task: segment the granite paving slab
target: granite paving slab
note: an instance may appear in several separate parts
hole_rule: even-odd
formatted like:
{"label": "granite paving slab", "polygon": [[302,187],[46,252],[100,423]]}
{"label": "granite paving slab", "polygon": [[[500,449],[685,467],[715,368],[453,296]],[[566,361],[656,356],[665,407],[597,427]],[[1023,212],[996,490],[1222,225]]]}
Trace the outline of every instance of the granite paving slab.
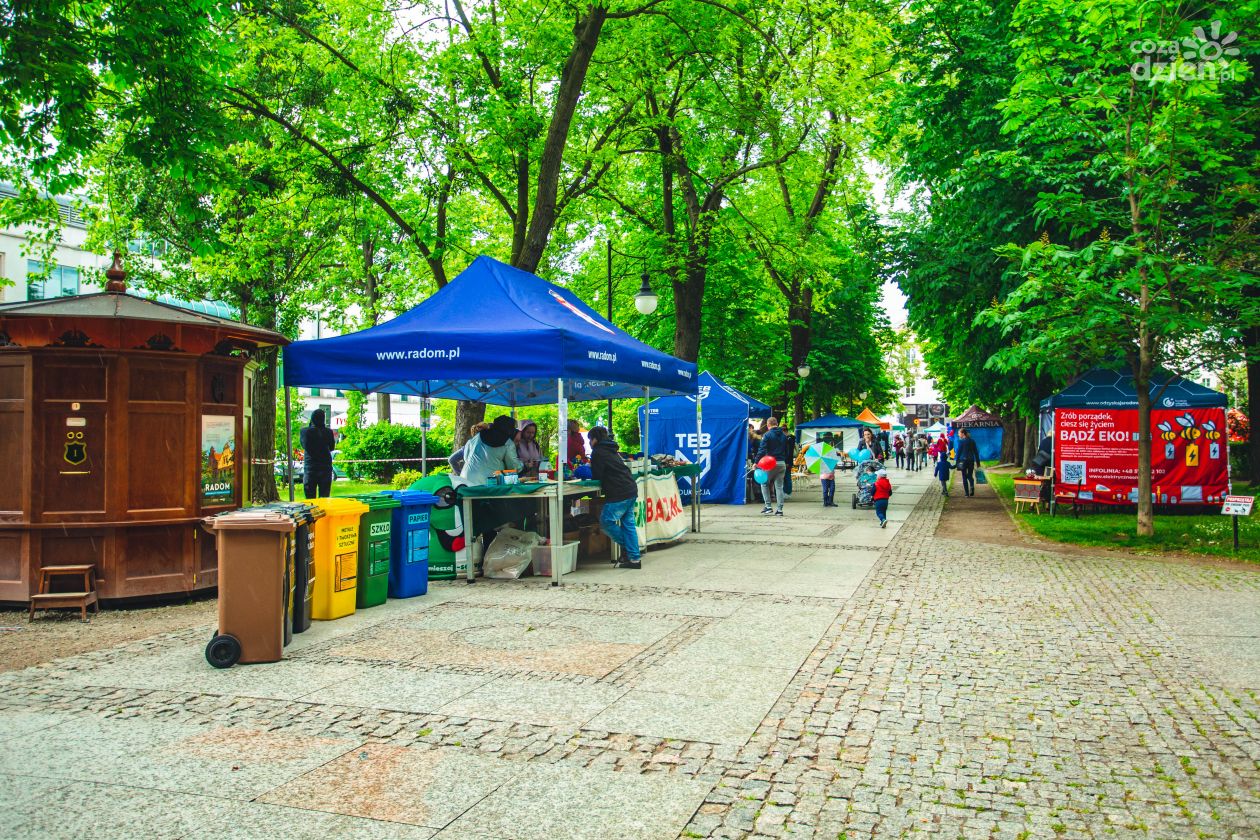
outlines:
{"label": "granite paving slab", "polygon": [[[63,724],[74,719],[72,715],[47,712],[0,711],[0,742],[12,740],[22,740],[40,731]],[[18,749],[13,744],[4,749]]]}
{"label": "granite paving slab", "polygon": [[351,666],[345,669],[337,682],[324,686],[300,698],[308,702],[414,712],[435,712],[442,706],[489,682],[492,677],[485,675],[472,675],[438,672],[424,672],[385,665],[376,667],[362,666]]}
{"label": "granite paving slab", "polygon": [[708,782],[531,763],[516,777],[457,820],[447,830],[451,837],[494,837],[515,840],[652,840],[658,838],[673,840],[703,800],[710,786]]}
{"label": "granite paving slab", "polygon": [[614,686],[543,682],[509,677],[500,677],[444,705],[439,711],[445,715],[478,719],[521,722],[556,727],[579,728],[624,695],[626,689]]}
{"label": "granite paving slab", "polygon": [[382,744],[366,744],[260,797],[260,802],[441,829],[478,802],[520,773],[523,765],[443,747],[398,747]]}
{"label": "granite paving slab", "polygon": [[587,723],[591,729],[646,735],[661,738],[736,746],[744,744],[753,733],[778,695],[768,692],[756,700],[746,695],[718,698],[640,689],[632,689]]}

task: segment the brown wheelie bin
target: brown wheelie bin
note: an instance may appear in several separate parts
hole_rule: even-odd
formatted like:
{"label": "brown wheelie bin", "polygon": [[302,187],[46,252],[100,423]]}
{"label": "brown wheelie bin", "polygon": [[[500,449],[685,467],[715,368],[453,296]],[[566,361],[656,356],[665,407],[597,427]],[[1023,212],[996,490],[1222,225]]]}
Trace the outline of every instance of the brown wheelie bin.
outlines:
{"label": "brown wheelie bin", "polygon": [[296,527],[293,517],[276,509],[252,508],[230,512],[206,519],[204,527],[216,535],[219,573],[218,631],[206,647],[206,658],[213,667],[226,668],[238,663],[274,662],[281,659],[288,613],[289,586],[286,565],[289,553],[288,546]]}

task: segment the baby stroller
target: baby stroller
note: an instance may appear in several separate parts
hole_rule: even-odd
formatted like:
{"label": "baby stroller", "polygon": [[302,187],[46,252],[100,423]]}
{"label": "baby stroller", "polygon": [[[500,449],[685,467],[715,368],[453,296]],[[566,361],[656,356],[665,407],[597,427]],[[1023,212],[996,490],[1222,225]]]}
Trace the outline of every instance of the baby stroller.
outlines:
{"label": "baby stroller", "polygon": [[877,460],[869,460],[859,464],[855,475],[857,490],[852,496],[852,508],[872,508],[874,488],[877,477],[876,472],[884,468],[882,462]]}

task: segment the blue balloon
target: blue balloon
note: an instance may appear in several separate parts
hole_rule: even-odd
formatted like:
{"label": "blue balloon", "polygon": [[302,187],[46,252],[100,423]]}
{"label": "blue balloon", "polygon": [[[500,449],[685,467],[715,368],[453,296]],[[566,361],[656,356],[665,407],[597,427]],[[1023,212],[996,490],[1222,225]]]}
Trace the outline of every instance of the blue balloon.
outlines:
{"label": "blue balloon", "polygon": [[854,459],[854,460],[860,463],[870,460],[872,456],[871,450],[867,449],[860,449]]}
{"label": "blue balloon", "polygon": [[847,451],[847,453],[850,459],[857,461],[859,454],[860,450],[856,447],[855,447]]}
{"label": "blue balloon", "polygon": [[769,479],[769,473],[766,471],[758,468],[753,471],[754,480],[759,484],[766,484]]}

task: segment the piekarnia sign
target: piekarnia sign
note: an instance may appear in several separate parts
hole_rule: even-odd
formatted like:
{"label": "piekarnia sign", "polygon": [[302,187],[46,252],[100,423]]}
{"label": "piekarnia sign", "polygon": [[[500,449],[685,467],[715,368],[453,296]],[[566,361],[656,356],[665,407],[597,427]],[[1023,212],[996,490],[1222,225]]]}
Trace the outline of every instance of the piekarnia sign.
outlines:
{"label": "piekarnia sign", "polygon": [[[1060,490],[1077,492],[1082,500],[1108,504],[1136,504],[1137,498],[1139,442],[1137,410],[1130,409],[1072,409],[1055,409],[1054,459],[1056,480]],[[1228,450],[1223,432],[1226,423],[1223,408],[1152,409],[1151,490],[1155,504],[1221,504],[1228,490]]]}

